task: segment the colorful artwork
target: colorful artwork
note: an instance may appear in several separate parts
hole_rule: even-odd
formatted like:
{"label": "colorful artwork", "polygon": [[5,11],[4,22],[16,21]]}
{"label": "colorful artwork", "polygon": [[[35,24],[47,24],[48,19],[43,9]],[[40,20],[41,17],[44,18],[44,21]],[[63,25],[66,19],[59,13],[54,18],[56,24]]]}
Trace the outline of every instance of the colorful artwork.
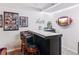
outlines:
{"label": "colorful artwork", "polygon": [[20,16],[20,20],[19,18],[20,22],[20,27],[28,27],[28,17]]}
{"label": "colorful artwork", "polygon": [[63,16],[63,17],[58,18],[57,23],[61,26],[66,26],[71,24],[72,23],[72,19],[71,18],[67,16]]}
{"label": "colorful artwork", "polygon": [[11,30],[9,31],[14,30],[18,30],[19,28],[19,21],[18,23],[19,18],[18,20],[19,14],[18,13],[10,12],[4,12],[4,30],[7,31]]}

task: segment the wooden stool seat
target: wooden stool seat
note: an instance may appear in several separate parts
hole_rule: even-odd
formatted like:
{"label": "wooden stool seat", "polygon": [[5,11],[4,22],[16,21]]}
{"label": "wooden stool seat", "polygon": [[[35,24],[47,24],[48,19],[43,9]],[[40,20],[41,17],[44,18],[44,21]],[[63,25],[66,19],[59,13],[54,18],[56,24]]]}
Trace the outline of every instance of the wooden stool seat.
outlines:
{"label": "wooden stool seat", "polygon": [[30,48],[32,47],[28,48],[27,49],[27,54],[34,55],[35,55],[40,51],[36,48]]}
{"label": "wooden stool seat", "polygon": [[13,53],[13,55],[17,55],[20,51],[21,53],[21,48],[14,48]]}
{"label": "wooden stool seat", "polygon": [[35,44],[34,43],[33,36],[30,32],[26,31],[22,31],[24,32],[20,32],[21,38],[21,51],[25,53],[23,54],[33,55],[37,54],[39,51]]}

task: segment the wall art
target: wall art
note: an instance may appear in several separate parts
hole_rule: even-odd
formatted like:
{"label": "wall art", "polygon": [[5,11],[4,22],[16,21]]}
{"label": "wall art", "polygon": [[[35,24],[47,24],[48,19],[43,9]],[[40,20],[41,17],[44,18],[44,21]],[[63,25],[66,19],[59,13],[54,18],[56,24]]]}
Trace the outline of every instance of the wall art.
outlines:
{"label": "wall art", "polygon": [[19,17],[20,25],[18,26],[23,27],[28,27],[28,17],[22,16]]}
{"label": "wall art", "polygon": [[7,31],[18,30],[19,28],[19,20],[18,22],[19,18],[19,14],[14,12],[4,12],[4,30]]}
{"label": "wall art", "polygon": [[72,22],[72,18],[71,18],[67,16],[64,16],[57,19],[59,20],[55,21],[59,24],[57,25],[63,26],[67,26],[71,24]]}

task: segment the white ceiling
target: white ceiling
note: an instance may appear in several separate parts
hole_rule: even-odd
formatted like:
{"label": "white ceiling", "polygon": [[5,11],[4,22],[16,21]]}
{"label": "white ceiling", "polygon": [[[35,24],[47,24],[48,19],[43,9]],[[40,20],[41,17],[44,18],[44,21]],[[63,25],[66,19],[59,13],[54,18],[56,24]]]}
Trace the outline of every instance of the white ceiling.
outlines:
{"label": "white ceiling", "polygon": [[25,9],[36,10],[40,11],[48,8],[51,7],[51,6],[57,4],[55,3],[0,3],[0,6],[6,7],[13,8]]}
{"label": "white ceiling", "polygon": [[55,5],[48,8],[42,11],[49,12],[53,12],[66,8],[73,6],[79,3],[58,3],[60,4],[55,4]]}
{"label": "white ceiling", "polygon": [[37,8],[35,9],[43,10],[48,8],[56,4],[57,3],[27,3],[29,4],[24,4],[30,7]]}
{"label": "white ceiling", "polygon": [[0,3],[0,7],[3,6],[3,7],[14,8],[24,9],[27,10],[27,9],[30,10],[40,11],[51,12],[55,12],[55,11],[63,9],[74,5],[78,3]]}

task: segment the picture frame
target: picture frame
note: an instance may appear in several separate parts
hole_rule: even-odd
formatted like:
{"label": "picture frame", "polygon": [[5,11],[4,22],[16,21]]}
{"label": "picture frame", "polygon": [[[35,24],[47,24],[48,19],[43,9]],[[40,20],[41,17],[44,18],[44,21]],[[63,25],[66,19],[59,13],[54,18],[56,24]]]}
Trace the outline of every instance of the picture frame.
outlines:
{"label": "picture frame", "polygon": [[22,16],[20,16],[19,19],[20,23],[19,21],[19,26],[22,27],[28,27],[28,17]]}
{"label": "picture frame", "polygon": [[4,31],[10,31],[15,30],[19,30],[19,21],[18,23],[19,17],[19,13],[11,12],[4,12]]}
{"label": "picture frame", "polygon": [[67,26],[71,24],[72,22],[72,18],[71,18],[67,16],[62,16],[61,18],[60,16],[56,22],[59,24],[57,25],[63,26]]}
{"label": "picture frame", "polygon": [[3,18],[1,14],[0,16],[0,28],[4,27],[3,26]]}

